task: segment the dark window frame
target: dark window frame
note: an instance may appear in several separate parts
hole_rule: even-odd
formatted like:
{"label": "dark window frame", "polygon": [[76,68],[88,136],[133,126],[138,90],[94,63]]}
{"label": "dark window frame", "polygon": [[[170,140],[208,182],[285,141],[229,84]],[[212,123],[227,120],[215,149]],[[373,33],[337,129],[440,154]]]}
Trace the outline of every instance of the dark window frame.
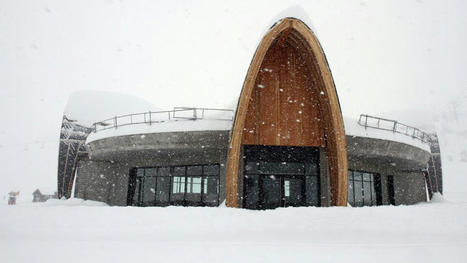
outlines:
{"label": "dark window frame", "polygon": [[[288,179],[303,179],[302,195],[303,199],[299,206],[321,206],[321,180],[319,156],[320,149],[316,147],[290,146],[272,146],[250,145],[244,145],[243,174],[244,180],[249,180],[248,176],[257,177],[256,182],[258,192],[256,205],[248,204],[247,195],[250,194],[246,186],[243,187],[243,207],[250,209],[271,209],[262,203],[264,196],[263,181],[265,177],[272,176],[280,177],[281,197],[281,205],[278,207],[287,207],[284,197],[284,181]],[[303,164],[301,172],[297,173],[267,172],[261,169],[267,163],[283,163],[285,153],[291,159],[285,163],[290,163]],[[307,180],[312,177],[316,177],[317,187],[317,204],[309,204],[307,200]],[[256,163],[254,169],[247,167],[249,162]],[[272,156],[269,153],[274,152]]]}
{"label": "dark window frame", "polygon": [[[381,174],[362,170],[348,170],[348,182],[349,184],[348,189],[349,192],[352,187],[352,200],[348,200],[348,203],[353,207],[377,206],[382,204],[381,191],[381,181],[380,183]],[[361,184],[358,189],[362,191],[362,205],[356,205],[355,200],[356,182]],[[366,197],[364,189],[365,189],[365,182],[370,184],[370,189],[369,193],[370,197],[370,205],[365,203],[365,197]],[[361,179],[355,179],[355,173],[361,173]],[[370,180],[364,180],[364,174],[370,174]]]}
{"label": "dark window frame", "polygon": [[[179,165],[167,166],[156,166],[134,167],[130,169],[128,189],[127,205],[132,206],[165,206],[169,205],[196,206],[219,206],[220,202],[220,177],[221,165],[218,163],[209,163],[207,164]],[[165,178],[169,178],[168,202],[165,204],[158,203],[157,198],[157,187],[158,181],[156,178],[154,186],[156,190],[154,194],[154,201],[143,203],[144,191],[144,183],[146,177]],[[215,203],[207,200],[206,196],[213,194],[204,191],[204,183],[212,182],[214,177],[217,185]],[[201,178],[201,193],[194,193],[188,192],[188,178],[191,178],[191,183],[195,177]],[[201,175],[187,175],[188,167],[193,167],[196,166],[201,166]],[[182,191],[174,193],[173,189],[175,185],[174,178],[176,177],[180,177],[184,179],[178,186],[184,190]],[[199,201],[188,200],[186,195],[200,195]],[[159,175],[159,169],[163,168],[169,168],[169,172],[168,175]],[[218,173],[214,175],[211,168],[208,175],[204,173],[205,167],[218,167],[213,169]],[[146,169],[156,169],[156,175],[146,176]],[[174,170],[181,167],[185,168],[183,174],[174,175]],[[183,194],[183,198],[179,200],[175,200],[173,197],[179,194]],[[142,171],[142,176],[138,175],[138,170]],[[137,200],[135,204],[134,200],[137,194]],[[136,184],[139,179],[140,183]],[[136,189],[136,185],[138,185],[138,189]]]}

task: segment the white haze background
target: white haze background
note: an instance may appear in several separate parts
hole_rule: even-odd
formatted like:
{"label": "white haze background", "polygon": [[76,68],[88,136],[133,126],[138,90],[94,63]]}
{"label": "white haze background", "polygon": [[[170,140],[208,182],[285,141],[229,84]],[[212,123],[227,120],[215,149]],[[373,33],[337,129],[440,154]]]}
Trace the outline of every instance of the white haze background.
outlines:
{"label": "white haze background", "polygon": [[[21,190],[21,199],[30,201],[32,192],[36,187],[50,192],[55,191],[59,133],[62,115],[69,96],[74,92],[82,90],[110,91],[139,97],[162,109],[177,106],[230,107],[238,95],[250,61],[257,44],[273,18],[284,9],[292,5],[300,5],[310,18],[327,56],[336,84],[344,115],[354,117],[364,113],[396,118],[406,123],[429,129],[436,128],[440,136],[446,193],[467,192],[467,181],[465,173],[467,166],[467,76],[466,72],[467,60],[467,15],[467,3],[462,1],[249,1],[17,1],[0,0],[0,165],[0,193],[3,197],[9,190]],[[121,109],[121,105],[106,105],[104,95],[82,106],[101,107],[104,112]]]}

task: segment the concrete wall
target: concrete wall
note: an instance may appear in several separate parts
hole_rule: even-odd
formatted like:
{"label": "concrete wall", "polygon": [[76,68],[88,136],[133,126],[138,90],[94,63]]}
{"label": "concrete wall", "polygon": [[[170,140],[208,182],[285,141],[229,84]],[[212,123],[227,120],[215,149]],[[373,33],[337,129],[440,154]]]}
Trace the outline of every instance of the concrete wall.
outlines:
{"label": "concrete wall", "polygon": [[75,197],[104,202],[110,205],[126,205],[127,199],[129,172],[130,167],[128,165],[116,162],[104,161],[94,161],[87,159],[79,160],[77,171],[75,190]]}
{"label": "concrete wall", "polygon": [[[195,132],[180,132],[122,136],[108,138],[92,142],[87,145],[89,155],[81,158],[78,164],[75,191],[75,197],[106,202],[111,205],[126,205],[128,188],[129,170],[134,167],[168,166],[179,165],[190,165],[216,163],[220,163],[220,204],[225,200],[225,187],[226,161],[229,139],[229,131],[199,131]],[[349,170],[364,171],[381,174],[383,204],[389,204],[387,188],[387,175],[394,175],[395,200],[397,204],[411,204],[427,200],[423,174],[421,170],[426,168],[426,164],[431,154],[417,147],[401,143],[363,137],[347,136]],[[329,179],[324,150],[320,153],[321,179],[321,190],[322,206],[328,206],[330,201]],[[242,188],[242,180],[238,186]]]}
{"label": "concrete wall", "polygon": [[387,176],[390,175],[394,176],[394,188],[396,205],[405,204],[413,204],[419,202],[426,201],[426,189],[422,170],[426,169],[428,161],[431,155],[430,153],[417,147],[393,141],[352,136],[347,136],[349,170],[362,171],[381,174],[382,196],[383,205],[389,205],[389,195],[387,187]]}
{"label": "concrete wall", "polygon": [[114,205],[123,206],[127,204],[127,197],[129,174],[130,169],[134,167],[189,165],[220,163],[220,203],[225,200],[225,167],[229,131],[198,131],[196,132],[180,132],[122,136],[108,138],[92,142],[87,145],[89,156],[80,160],[78,166],[75,190],[75,196],[80,198],[101,201]]}
{"label": "concrete wall", "polygon": [[408,173],[406,174],[394,176],[395,205],[408,205],[417,203],[427,201],[427,194],[425,185],[425,181],[423,173]]}

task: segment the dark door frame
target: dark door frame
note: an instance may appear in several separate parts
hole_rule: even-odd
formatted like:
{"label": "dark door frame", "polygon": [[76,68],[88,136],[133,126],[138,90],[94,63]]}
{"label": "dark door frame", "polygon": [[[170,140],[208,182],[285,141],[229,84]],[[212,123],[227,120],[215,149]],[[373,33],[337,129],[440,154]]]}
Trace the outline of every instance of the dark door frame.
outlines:
{"label": "dark door frame", "polygon": [[[306,186],[305,188],[306,180],[306,176],[302,175],[277,174],[260,174],[258,178],[259,201],[258,206],[259,209],[271,209],[279,207],[287,207],[291,206],[295,207],[300,206],[306,206]],[[279,206],[273,207],[265,207],[264,193],[265,189],[263,189],[263,183],[264,177],[269,177],[271,176],[278,177],[280,186],[280,202]],[[285,188],[285,179],[295,179],[300,180],[302,184],[300,193],[301,197],[301,202],[297,205],[289,205],[286,203]]]}
{"label": "dark door frame", "polygon": [[[245,145],[243,162],[244,161],[243,169],[244,182],[247,180],[247,175],[258,175],[258,204],[254,207],[249,207],[253,209],[271,209],[264,206],[264,198],[263,179],[267,176],[278,176],[280,181],[280,207],[286,207],[290,206],[285,203],[284,188],[284,179],[287,178],[300,179],[302,182],[302,187],[301,194],[302,198],[299,206],[307,206],[307,177],[318,177],[317,184],[318,182],[318,207],[321,203],[320,175],[319,162],[319,147],[284,146]],[[270,162],[297,162],[305,164],[303,174],[263,173],[248,172],[246,169],[246,162],[255,162],[253,161]],[[317,174],[307,174],[307,163],[312,163],[316,164],[316,170]],[[248,190],[245,183],[243,186],[243,207],[247,207],[247,198]]]}

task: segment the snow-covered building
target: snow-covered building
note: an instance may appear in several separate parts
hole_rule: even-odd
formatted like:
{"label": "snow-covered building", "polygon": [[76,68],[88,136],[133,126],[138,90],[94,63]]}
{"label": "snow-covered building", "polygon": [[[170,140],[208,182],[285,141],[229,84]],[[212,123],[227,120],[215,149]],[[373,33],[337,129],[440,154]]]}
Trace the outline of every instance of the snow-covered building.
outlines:
{"label": "snow-covered building", "polygon": [[132,112],[104,120],[95,120],[81,150],[81,143],[72,157],[64,156],[64,149],[59,159],[62,167],[73,166],[66,172],[59,169],[59,194],[70,198],[74,179],[74,197],[105,202],[112,205],[155,206],[179,205],[194,206],[218,206],[225,202],[226,206],[259,209],[293,206],[356,206],[394,204],[411,204],[427,200],[432,192],[442,191],[439,150],[436,146],[435,136],[396,121],[363,115],[359,119],[343,118],[336,88],[324,53],[316,36],[304,21],[308,19],[283,16],[264,34],[251,61],[244,65],[248,68],[244,82],[236,87],[240,94],[233,109],[226,104],[226,109],[196,108],[177,108],[167,111]]}

